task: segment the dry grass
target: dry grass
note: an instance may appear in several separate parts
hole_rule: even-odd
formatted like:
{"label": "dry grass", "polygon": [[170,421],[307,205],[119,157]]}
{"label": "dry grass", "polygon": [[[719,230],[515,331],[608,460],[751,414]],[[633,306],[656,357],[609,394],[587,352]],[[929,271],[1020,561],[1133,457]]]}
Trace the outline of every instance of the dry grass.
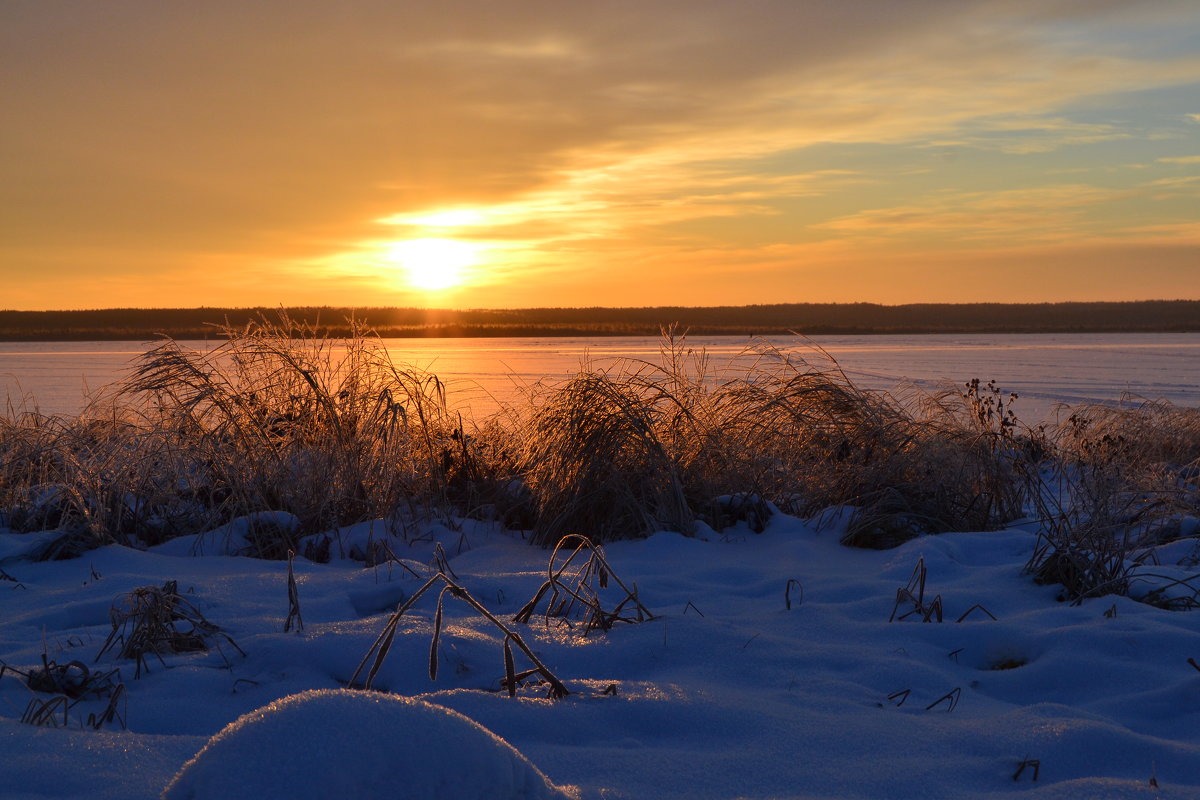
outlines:
{"label": "dry grass", "polygon": [[600,541],[643,536],[661,528],[691,533],[691,515],[675,463],[658,434],[659,410],[643,395],[638,384],[603,372],[581,374],[553,393],[549,401],[534,413],[527,439],[528,445],[524,460],[526,482],[533,495],[536,518],[532,541],[547,547],[569,533],[581,533]]}
{"label": "dry grass", "polygon": [[[613,571],[601,548],[584,536],[570,535],[561,538],[551,553],[547,569],[547,579],[535,594],[513,618],[515,622],[528,623],[542,601],[546,599],[544,615],[547,625],[552,619],[570,626],[573,615],[583,617],[583,635],[595,630],[608,631],[617,623],[637,623],[652,619],[654,615],[638,600],[636,584],[631,590]],[[610,588],[610,581],[616,584],[621,600],[612,604],[612,610],[605,610],[601,601],[601,591]]]}
{"label": "dry grass", "polygon": [[[1135,403],[1116,407],[1078,406],[1051,435],[1058,451],[1055,471],[1036,474],[1030,500],[1042,523],[1041,537],[1026,567],[1041,582],[1063,585],[1066,599],[1074,601],[1109,594],[1129,594],[1136,565],[1154,559],[1154,547],[1181,537],[1181,519],[1200,514],[1200,411],[1157,403]],[[1166,607],[1194,608],[1193,602],[1165,603]],[[1156,602],[1153,591],[1146,599]]]}
{"label": "dry grass", "polygon": [[227,342],[206,351],[187,351],[170,340],[151,350],[123,390],[148,416],[147,428],[165,433],[167,450],[178,459],[175,474],[207,508],[215,505],[225,518],[260,509],[283,510],[298,516],[304,534],[390,514],[405,498],[419,496],[431,502],[445,502],[445,455],[450,449],[452,427],[445,408],[444,387],[434,375],[393,365],[382,343],[364,329],[347,340],[330,340],[284,317],[277,321],[258,321],[233,334]]}
{"label": "dry grass", "polygon": [[[898,589],[889,622],[905,619],[914,615],[919,616],[923,622],[943,621],[943,603],[939,594],[926,603],[925,595],[927,576],[927,569],[923,558],[919,558],[907,585]],[[903,614],[898,612],[907,605],[913,606]]]}
{"label": "dry grass", "polygon": [[294,573],[294,552],[289,551],[287,558],[288,563],[287,582],[287,592],[289,609],[283,629],[285,633],[290,632],[294,625],[298,633],[303,632],[304,626],[300,605],[298,587]]}
{"label": "dry grass", "polygon": [[44,559],[70,558],[99,544],[111,541],[125,542],[131,514],[122,490],[128,485],[129,455],[133,452],[128,429],[116,420],[100,419],[86,414],[74,419],[44,416],[32,411],[0,421],[0,506],[5,508],[8,526],[17,531],[61,530],[63,535],[41,555]]}
{"label": "dry grass", "polygon": [[[447,506],[447,467],[452,452],[463,452],[445,406],[444,387],[434,374],[394,366],[381,342],[364,329],[347,340],[326,339],[284,316],[226,332],[231,338],[208,349],[191,349],[167,339],[146,353],[131,376],[75,418],[49,417],[26,411],[0,418],[0,507],[15,530],[62,529],[62,543],[45,558],[69,557],[96,545],[111,543],[153,545],[178,536],[206,531],[257,510],[286,510],[300,519],[299,535],[393,514],[401,505],[416,515]],[[259,556],[283,559],[295,541],[270,541]]]}
{"label": "dry grass", "polygon": [[[433,623],[429,660],[429,680],[436,680],[439,664],[439,647],[442,630],[443,606],[447,594],[462,601],[504,634],[503,655],[505,675],[501,683],[511,697],[515,697],[519,685],[535,676],[548,687],[548,696],[557,699],[567,696],[569,692],[566,687],[545,665],[519,635],[496,617],[463,587],[444,573],[440,571],[427,581],[390,616],[379,636],[365,655],[348,682],[351,688],[371,689],[377,675],[388,655],[401,619],[424,594],[440,583],[444,585],[438,597]],[[534,666],[530,669],[517,673],[511,645],[516,646]]]}
{"label": "dry grass", "polygon": [[161,587],[144,586],[118,597],[110,610],[112,630],[97,655],[97,661],[112,650],[118,658],[135,660],[135,679],[140,678],[143,669],[148,671],[148,656],[153,655],[165,666],[164,655],[208,650],[210,642],[224,641],[240,654],[245,655],[233,639],[216,625],[207,620],[194,604],[179,594],[175,581],[169,581]]}
{"label": "dry grass", "polygon": [[978,379],[931,395],[896,396],[860,389],[822,349],[800,339],[793,350],[757,342],[730,365],[717,365],[674,330],[665,330],[658,358],[589,365],[563,384],[530,386],[527,402],[470,425],[447,409],[444,386],[434,374],[392,362],[383,344],[361,325],[349,339],[328,339],[285,316],[226,331],[230,339],[198,351],[167,339],[149,351],[128,380],[76,418],[49,417],[21,408],[0,418],[0,521],[18,531],[59,530],[41,557],[66,558],[107,542],[143,546],[204,531],[260,511],[288,511],[300,521],[296,528],[252,531],[253,556],[284,559],[301,537],[363,520],[388,519],[396,531],[419,531],[430,517],[478,516],[531,532],[531,541],[547,548],[574,534],[598,544],[667,529],[690,535],[696,527],[764,529],[776,509],[807,517],[835,505],[855,509],[842,541],[851,546],[886,548],[923,534],[1000,528],[1019,518],[1037,517],[1044,533],[1028,567],[1041,581],[1062,583],[1072,599],[1129,591],[1129,564],[1152,557],[1152,546],[1185,535],[1180,520],[1200,514],[1200,410],[1143,402],[1073,409],[1060,427],[1030,429],[1015,414],[1018,398]]}
{"label": "dry grass", "polygon": [[116,669],[108,671],[94,670],[78,660],[60,664],[50,659],[43,653],[41,666],[25,671],[6,664],[0,664],[0,678],[9,671],[23,678],[28,688],[35,693],[54,695],[48,698],[31,697],[20,719],[22,723],[38,726],[65,727],[70,724],[70,711],[84,701],[106,700],[105,707],[98,713],[89,713],[86,719],[79,718],[80,725],[96,730],[115,721],[125,728],[125,686],[120,680],[120,672]]}

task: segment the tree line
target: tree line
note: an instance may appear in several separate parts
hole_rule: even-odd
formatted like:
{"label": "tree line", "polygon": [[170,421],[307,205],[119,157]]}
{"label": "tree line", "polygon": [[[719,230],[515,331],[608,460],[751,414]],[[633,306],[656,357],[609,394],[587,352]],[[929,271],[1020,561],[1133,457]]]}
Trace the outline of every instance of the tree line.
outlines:
{"label": "tree line", "polygon": [[225,326],[240,328],[261,317],[277,318],[280,313],[334,337],[351,331],[351,318],[365,324],[384,337],[478,337],[655,335],[671,324],[694,335],[855,334],[1132,332],[1200,332],[1200,300],[1163,300],[1155,301],[1016,304],[994,303],[884,305],[869,303],[830,304],[804,303],[736,306],[691,307],[468,309],[464,310],[378,307],[129,308],[46,311],[0,310],[0,340],[16,341],[95,340],[151,340],[164,336],[180,339],[223,338]]}

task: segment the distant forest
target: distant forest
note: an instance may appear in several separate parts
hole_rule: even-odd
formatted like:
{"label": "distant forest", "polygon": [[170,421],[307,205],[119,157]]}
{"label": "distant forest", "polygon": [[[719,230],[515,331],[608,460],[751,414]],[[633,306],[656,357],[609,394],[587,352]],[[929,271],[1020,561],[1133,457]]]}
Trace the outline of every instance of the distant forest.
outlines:
{"label": "distant forest", "polygon": [[915,304],[891,306],[865,303],[843,304],[789,304],[701,307],[587,308],[540,308],[493,310],[445,310],[406,308],[340,308],[336,307],[264,308],[122,309],[59,311],[0,311],[0,341],[62,340],[151,340],[164,336],[182,339],[221,338],[223,325],[242,326],[262,315],[273,319],[282,311],[330,336],[347,334],[350,317],[363,322],[383,337],[527,337],[619,335],[657,335],[663,326],[675,325],[693,335],[852,334],[1114,332],[1200,332],[1200,300],[1122,302],[1079,302],[1036,304]]}

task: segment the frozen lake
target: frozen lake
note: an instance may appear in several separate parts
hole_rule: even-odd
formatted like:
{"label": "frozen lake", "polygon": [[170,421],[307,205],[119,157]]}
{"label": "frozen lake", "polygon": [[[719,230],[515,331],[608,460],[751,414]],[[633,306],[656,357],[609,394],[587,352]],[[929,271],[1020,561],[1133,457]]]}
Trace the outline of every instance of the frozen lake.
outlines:
{"label": "frozen lake", "polygon": [[[851,379],[865,388],[892,390],[911,384],[929,391],[947,383],[961,384],[970,379],[994,380],[1005,390],[1019,393],[1018,414],[1029,423],[1051,414],[1056,404],[1117,400],[1128,394],[1195,407],[1200,406],[1200,334],[1005,334],[971,335],[814,336],[812,341],[833,356]],[[589,337],[585,338],[385,339],[394,361],[433,371],[447,383],[454,403],[480,412],[495,408],[494,398],[505,400],[519,396],[519,387],[541,380],[558,380],[574,374],[586,359],[601,367],[623,357],[656,360],[660,342],[656,337]],[[0,399],[47,413],[76,413],[84,405],[86,395],[123,377],[146,347],[136,342],[42,342],[34,343],[0,343]],[[751,340],[743,337],[695,337],[688,344],[707,351],[713,371],[742,357]],[[821,354],[797,337],[773,337],[767,340],[818,363]],[[203,342],[187,343],[202,348]]]}

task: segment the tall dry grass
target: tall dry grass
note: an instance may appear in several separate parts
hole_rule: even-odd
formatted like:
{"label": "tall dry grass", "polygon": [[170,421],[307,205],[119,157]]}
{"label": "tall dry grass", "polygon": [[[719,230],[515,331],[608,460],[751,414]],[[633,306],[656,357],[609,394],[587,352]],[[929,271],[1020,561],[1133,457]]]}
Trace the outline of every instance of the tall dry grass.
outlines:
{"label": "tall dry grass", "polygon": [[349,339],[329,339],[283,316],[227,331],[227,341],[198,351],[167,339],[147,352],[129,378],[76,418],[51,417],[20,409],[0,418],[0,523],[18,530],[58,529],[65,533],[43,555],[62,558],[102,543],[150,545],[264,510],[291,512],[301,525],[255,533],[253,555],[283,558],[300,536],[367,519],[412,519],[433,513],[494,518],[548,547],[572,534],[601,543],[666,529],[691,534],[699,522],[718,530],[741,521],[759,530],[775,508],[808,517],[834,505],[854,508],[843,541],[854,546],[890,547],[920,534],[999,528],[1021,518],[1037,518],[1044,533],[1028,567],[1039,579],[1064,583],[1073,598],[1127,590],[1131,566],[1155,544],[1183,535],[1182,519],[1200,514],[1200,411],[1156,403],[1080,407],[1060,427],[1032,428],[1020,422],[1016,396],[976,380],[932,394],[897,396],[858,388],[829,355],[808,342],[789,350],[758,342],[730,364],[715,364],[674,330],[665,330],[657,358],[584,365],[573,379],[531,388],[526,402],[469,425],[447,407],[445,388],[435,374],[392,362],[383,344],[361,325]]}
{"label": "tall dry grass", "polygon": [[536,518],[532,541],[548,547],[569,533],[580,532],[601,541],[641,536],[662,528],[691,533],[691,516],[675,462],[660,436],[659,410],[647,399],[637,384],[602,372],[580,374],[555,391],[547,403],[535,411],[528,425],[527,446],[524,455],[525,479],[533,495]]}
{"label": "tall dry grass", "polygon": [[[1075,601],[1111,593],[1128,594],[1142,566],[1157,562],[1156,546],[1189,536],[1185,524],[1200,515],[1200,410],[1127,397],[1119,406],[1085,405],[1064,411],[1065,420],[1049,434],[1056,448],[1055,470],[1037,475],[1030,500],[1042,523],[1038,546],[1029,562],[1029,570],[1042,582],[1064,585],[1066,597]],[[1194,582],[1173,594],[1188,607],[1200,607],[1200,582]]]}
{"label": "tall dry grass", "polygon": [[[157,543],[173,537],[203,531],[257,510],[286,510],[301,520],[295,536],[402,512],[414,514],[446,502],[446,471],[456,429],[446,409],[444,387],[434,374],[392,364],[382,343],[362,328],[354,338],[333,341],[283,316],[227,332],[229,339],[209,349],[189,349],[169,339],[148,350],[129,378],[74,419],[25,414],[3,420],[0,436],[0,501],[9,511],[9,524],[24,531],[56,526],[72,532],[74,542]],[[272,543],[271,550],[286,553],[288,543]]]}
{"label": "tall dry grass", "polygon": [[856,510],[845,541],[859,546],[888,547],[923,533],[998,527],[1021,516],[1027,481],[1014,462],[1029,455],[1011,429],[1017,424],[1004,410],[994,421],[986,413],[994,398],[982,396],[978,384],[911,403],[857,387],[830,356],[817,348],[791,353],[764,343],[755,344],[731,366],[714,368],[704,352],[691,349],[684,338],[665,331],[658,361],[620,361],[603,369],[591,368],[536,398],[524,438],[524,474],[538,510],[533,540],[548,545],[572,531],[603,541],[665,528],[688,533],[694,517],[718,528],[742,515],[770,513],[771,505],[806,516],[833,505],[852,505]]}

